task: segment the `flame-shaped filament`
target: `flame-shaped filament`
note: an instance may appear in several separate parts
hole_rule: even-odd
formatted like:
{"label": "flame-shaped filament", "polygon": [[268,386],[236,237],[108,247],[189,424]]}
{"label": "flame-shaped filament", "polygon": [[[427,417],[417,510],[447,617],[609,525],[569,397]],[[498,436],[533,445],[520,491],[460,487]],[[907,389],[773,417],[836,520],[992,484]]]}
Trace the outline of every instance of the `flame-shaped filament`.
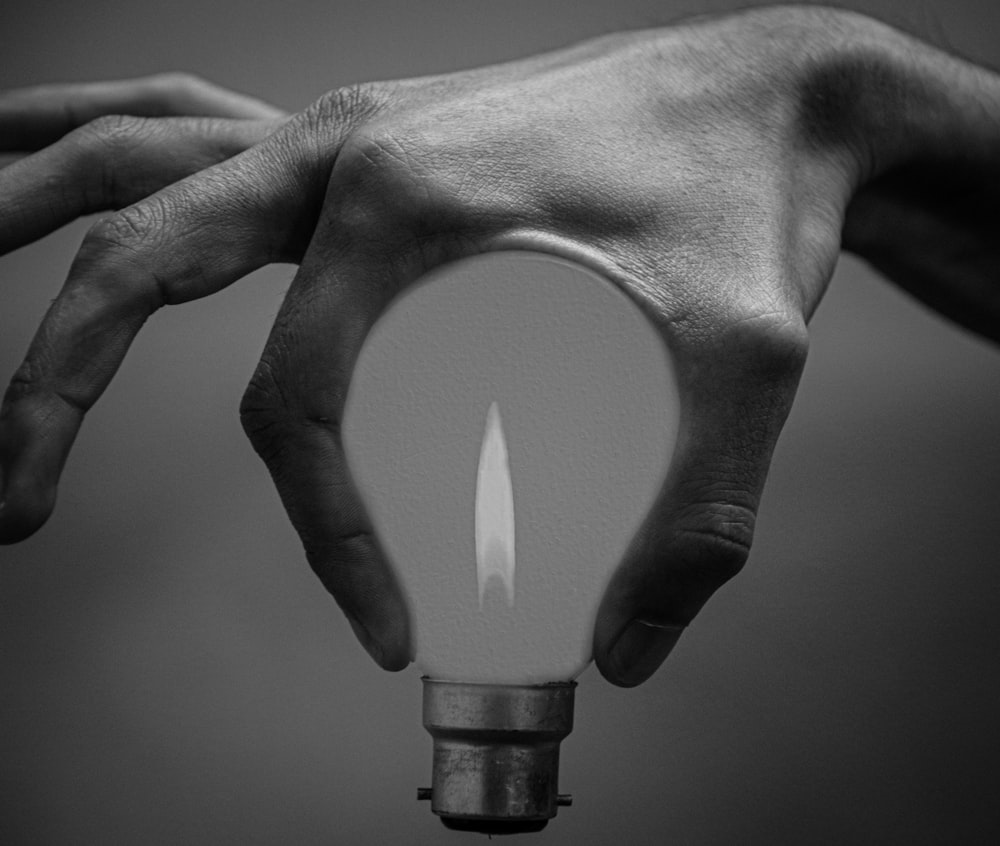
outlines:
{"label": "flame-shaped filament", "polygon": [[507,447],[498,405],[495,400],[489,407],[478,467],[475,509],[475,533],[479,604],[483,607],[485,593],[490,582],[496,579],[503,586],[509,606],[513,606],[515,597],[515,530],[512,488]]}

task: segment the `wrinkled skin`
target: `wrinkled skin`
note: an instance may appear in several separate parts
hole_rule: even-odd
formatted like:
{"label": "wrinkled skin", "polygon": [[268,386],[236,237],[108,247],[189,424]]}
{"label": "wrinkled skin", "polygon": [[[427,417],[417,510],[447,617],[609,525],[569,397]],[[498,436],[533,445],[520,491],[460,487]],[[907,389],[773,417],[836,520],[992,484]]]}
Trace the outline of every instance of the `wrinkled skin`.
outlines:
{"label": "wrinkled skin", "polygon": [[649,677],[711,594],[746,562],[770,457],[794,396],[807,351],[807,322],[824,293],[842,244],[966,327],[998,340],[1000,98],[996,78],[863,17],[833,10],[795,7],[702,19],[671,28],[609,36],[539,57],[463,73],[335,89],[292,117],[257,101],[178,75],[110,84],[23,89],[0,96],[0,137],[6,150],[37,151],[0,171],[0,250],[10,251],[85,213],[115,209],[91,228],[4,399],[0,422],[0,541],[15,542],[38,530],[53,508],[59,475],[85,413],[99,398],[146,318],[159,307],[209,296],[270,261],[300,264],[240,408],[244,429],[269,468],[315,572],[337,599],[365,647],[384,668],[399,669],[412,657],[406,608],[346,469],[339,428],[350,373],[366,333],[394,295],[431,267],[472,253],[511,248],[542,249],[595,267],[633,297],[659,329],[676,362],[682,402],[681,434],[674,464],[648,518],[611,583],[597,622],[593,654],[602,673],[616,684],[635,685]]}

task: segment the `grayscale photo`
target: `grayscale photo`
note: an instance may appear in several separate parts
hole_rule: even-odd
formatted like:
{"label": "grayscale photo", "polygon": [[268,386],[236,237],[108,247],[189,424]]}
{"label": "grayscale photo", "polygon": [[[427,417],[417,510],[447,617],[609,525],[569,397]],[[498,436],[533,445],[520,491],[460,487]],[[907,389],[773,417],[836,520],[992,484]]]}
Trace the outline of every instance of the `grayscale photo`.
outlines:
{"label": "grayscale photo", "polygon": [[432,846],[469,843],[802,846],[1000,843],[1000,550],[1000,6],[993,0],[844,0],[844,5],[703,0],[586,0],[142,3],[8,0],[0,10],[0,836],[2,846]]}

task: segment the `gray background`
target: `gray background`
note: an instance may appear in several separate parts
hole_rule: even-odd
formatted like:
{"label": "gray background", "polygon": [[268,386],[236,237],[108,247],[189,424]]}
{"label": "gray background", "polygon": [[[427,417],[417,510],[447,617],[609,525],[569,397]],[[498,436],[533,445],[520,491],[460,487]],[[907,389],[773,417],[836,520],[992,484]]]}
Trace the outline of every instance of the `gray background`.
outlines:
{"label": "gray background", "polygon": [[[750,565],[710,603],[663,669],[641,689],[615,690],[588,669],[578,690],[577,728],[564,744],[562,787],[577,798],[535,843],[985,843],[1000,834],[999,726],[1000,570],[995,549],[1000,498],[1000,354],[941,321],[847,258],[813,324],[813,346],[797,402],[775,458]],[[414,673],[385,674],[371,663],[307,567],[264,469],[238,429],[236,408],[293,269],[276,266],[211,299],[155,315],[105,398],[90,416],[67,468],[57,514],[36,538],[0,554],[0,841],[8,844],[455,843],[472,838],[445,831],[413,793],[428,778],[430,742],[420,726],[419,683]],[[724,2],[521,2],[129,3],[5,3],[0,9],[0,85],[122,77],[169,69],[185,69],[297,109],[335,85],[465,67],[544,50],[612,29],[653,25],[681,12],[726,8]],[[87,227],[84,221],[1,260],[0,371],[12,373]],[[860,4],[982,60],[1000,62],[1000,11],[993,0]]]}

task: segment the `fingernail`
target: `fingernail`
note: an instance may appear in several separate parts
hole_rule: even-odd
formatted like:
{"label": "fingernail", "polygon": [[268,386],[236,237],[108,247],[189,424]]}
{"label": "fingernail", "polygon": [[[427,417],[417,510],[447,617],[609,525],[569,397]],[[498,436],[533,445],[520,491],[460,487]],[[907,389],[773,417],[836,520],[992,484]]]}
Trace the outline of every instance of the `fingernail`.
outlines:
{"label": "fingernail", "polygon": [[611,665],[614,669],[617,683],[627,687],[635,686],[647,680],[665,660],[681,636],[684,627],[679,625],[658,625],[634,618],[623,630],[611,649],[609,657]]}

